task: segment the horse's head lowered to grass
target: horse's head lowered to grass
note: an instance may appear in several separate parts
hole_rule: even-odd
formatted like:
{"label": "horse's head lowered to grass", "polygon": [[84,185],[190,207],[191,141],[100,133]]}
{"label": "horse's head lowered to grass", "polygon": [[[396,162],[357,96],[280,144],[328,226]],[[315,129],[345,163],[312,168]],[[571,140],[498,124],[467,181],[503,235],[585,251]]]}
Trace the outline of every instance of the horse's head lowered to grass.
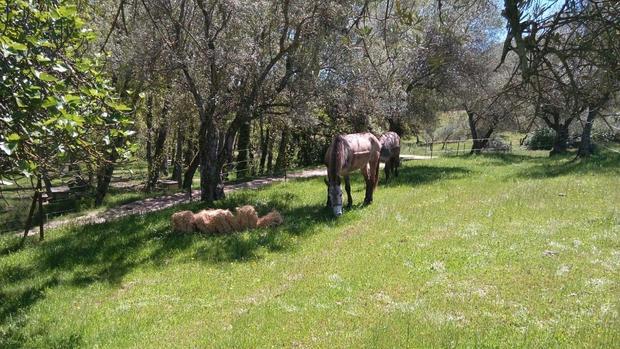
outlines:
{"label": "horse's head lowered to grass", "polygon": [[328,204],[332,209],[335,216],[340,216],[343,212],[343,203],[341,186],[341,182],[338,176],[335,181],[331,182],[325,179],[325,183],[328,188]]}
{"label": "horse's head lowered to grass", "polygon": [[331,207],[335,216],[340,216],[343,212],[343,203],[341,186],[341,175],[345,180],[345,188],[347,192],[347,207],[351,207],[352,203],[351,191],[349,175],[352,171],[361,170],[366,182],[366,192],[364,204],[370,204],[373,199],[373,193],[377,184],[379,167],[380,145],[376,137],[370,133],[360,133],[356,134],[337,135],[333,140],[325,155],[325,163],[327,167],[327,179],[325,180],[328,190],[327,206]]}

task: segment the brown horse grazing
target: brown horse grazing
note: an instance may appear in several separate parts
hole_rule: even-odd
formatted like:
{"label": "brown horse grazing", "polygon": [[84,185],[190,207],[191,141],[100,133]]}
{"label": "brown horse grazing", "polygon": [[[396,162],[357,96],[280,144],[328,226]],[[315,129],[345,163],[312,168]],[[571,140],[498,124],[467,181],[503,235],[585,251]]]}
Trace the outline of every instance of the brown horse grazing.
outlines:
{"label": "brown horse grazing", "polygon": [[380,157],[380,161],[385,163],[386,182],[388,181],[391,173],[398,177],[398,168],[400,165],[400,138],[397,133],[391,131],[383,134],[379,139],[381,146]]}
{"label": "brown horse grazing", "polygon": [[364,202],[365,206],[373,201],[373,193],[378,181],[378,177],[380,150],[380,144],[377,138],[370,133],[356,133],[358,134],[339,135],[334,138],[325,155],[325,163],[327,167],[328,178],[326,182],[328,189],[327,206],[332,208],[335,215],[338,216],[342,215],[342,193],[340,185],[341,183],[340,177],[343,176],[345,181],[345,187],[347,194],[347,207],[351,207],[352,203],[350,181],[349,174],[356,170],[361,170],[365,180],[366,186],[366,192]]}

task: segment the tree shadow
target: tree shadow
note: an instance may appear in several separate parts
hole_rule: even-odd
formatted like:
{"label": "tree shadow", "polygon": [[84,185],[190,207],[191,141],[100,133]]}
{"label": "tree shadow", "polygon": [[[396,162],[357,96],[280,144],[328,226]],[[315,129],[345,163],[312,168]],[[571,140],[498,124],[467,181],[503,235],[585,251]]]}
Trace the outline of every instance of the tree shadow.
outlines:
{"label": "tree shadow", "polygon": [[[209,207],[201,202],[185,204],[141,216],[130,216],[104,224],[62,228],[63,232],[42,243],[33,242],[36,237],[29,238],[23,248],[16,250],[19,237],[2,241],[0,258],[13,257],[13,253],[21,254],[21,264],[4,268],[0,273],[0,323],[12,322],[17,331],[6,341],[19,340],[21,324],[16,320],[35,304],[43,299],[50,289],[65,286],[84,288],[97,283],[104,283],[114,287],[121,287],[125,277],[137,267],[162,268],[171,261],[178,263],[200,262],[221,265],[228,263],[241,263],[262,258],[265,253],[281,252],[296,248],[300,241],[318,232],[325,227],[344,226],[359,218],[359,215],[347,215],[343,218],[334,218],[330,209],[325,207],[325,188],[322,178],[295,179],[301,184],[314,181],[311,192],[293,192],[282,189],[265,191],[264,188],[237,192]],[[261,216],[275,208],[284,216],[284,224],[275,228],[265,228],[225,235],[177,234],[170,231],[169,222],[171,213],[182,210],[191,210],[195,212],[207,208],[233,208],[248,204],[254,205]],[[460,167],[413,166],[402,168],[400,176],[388,185],[408,184],[417,185],[465,176],[469,171]],[[360,174],[352,176],[354,191],[363,192],[364,183]],[[362,210],[361,200],[348,211]],[[69,342],[81,339],[68,337]]]}
{"label": "tree shadow", "polygon": [[389,181],[386,184],[384,174],[381,175],[379,186],[390,187],[404,185],[418,186],[419,185],[429,184],[437,181],[455,179],[464,177],[471,173],[470,170],[462,167],[454,166],[440,166],[414,165],[413,166],[400,167],[398,177],[391,176]]}
{"label": "tree shadow", "polygon": [[539,179],[550,178],[574,174],[582,175],[595,173],[600,174],[607,174],[620,175],[620,154],[612,152],[599,152],[585,159],[577,158],[572,154],[567,154],[559,156],[555,156],[550,158],[540,158],[544,160],[538,160],[535,166],[524,169],[517,174],[518,177],[524,178]]}

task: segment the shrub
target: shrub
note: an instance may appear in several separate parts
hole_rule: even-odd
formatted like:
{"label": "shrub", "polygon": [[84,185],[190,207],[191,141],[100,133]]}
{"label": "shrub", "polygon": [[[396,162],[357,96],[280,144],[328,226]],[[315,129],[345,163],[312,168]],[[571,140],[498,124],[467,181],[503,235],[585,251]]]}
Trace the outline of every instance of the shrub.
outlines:
{"label": "shrub", "polygon": [[551,129],[547,128],[541,128],[527,135],[524,145],[526,146],[528,150],[552,150],[555,136],[555,131]]}

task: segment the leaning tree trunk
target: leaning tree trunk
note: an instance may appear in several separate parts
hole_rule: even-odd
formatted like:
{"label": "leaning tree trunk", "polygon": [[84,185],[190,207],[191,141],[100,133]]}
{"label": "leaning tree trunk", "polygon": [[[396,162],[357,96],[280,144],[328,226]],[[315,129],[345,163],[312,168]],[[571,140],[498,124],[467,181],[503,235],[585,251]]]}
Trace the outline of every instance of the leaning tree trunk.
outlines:
{"label": "leaning tree trunk", "polygon": [[52,184],[48,174],[46,170],[44,169],[42,169],[42,178],[44,185],[46,193],[50,199],[52,196]]}
{"label": "leaning tree trunk", "polygon": [[125,139],[122,137],[118,137],[110,148],[103,162],[97,169],[96,177],[97,185],[95,189],[95,206],[100,206],[103,202],[104,198],[108,191],[116,163],[120,156],[116,149],[121,147],[125,143]]}
{"label": "leaning tree trunk", "polygon": [[577,156],[582,157],[587,157],[591,155],[593,151],[593,146],[591,140],[591,133],[593,126],[595,120],[598,113],[598,108],[594,107],[590,107],[588,111],[586,122],[583,128],[580,144],[578,151]]}
{"label": "leaning tree trunk", "polygon": [[190,162],[183,176],[183,189],[190,189],[193,181],[193,178],[198,167],[200,163],[200,157],[199,153],[197,153]]}
{"label": "leaning tree trunk", "polygon": [[591,140],[591,132],[595,121],[598,116],[600,109],[605,105],[606,105],[610,98],[610,94],[603,94],[601,98],[588,107],[588,112],[587,119],[581,137],[581,141],[577,156],[582,157],[586,157],[592,154],[593,150],[593,146]]}

